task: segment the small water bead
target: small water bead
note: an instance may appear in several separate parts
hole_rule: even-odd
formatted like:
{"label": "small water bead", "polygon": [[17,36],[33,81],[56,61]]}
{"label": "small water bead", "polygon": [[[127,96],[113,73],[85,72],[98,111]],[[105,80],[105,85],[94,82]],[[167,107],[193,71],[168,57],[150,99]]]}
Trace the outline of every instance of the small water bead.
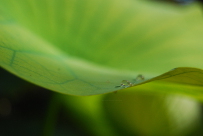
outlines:
{"label": "small water bead", "polygon": [[122,80],[121,84],[119,85],[121,86],[116,86],[116,88],[120,87],[124,87],[125,88],[129,87],[133,85],[130,81],[126,80]]}
{"label": "small water bead", "polygon": [[139,75],[133,80],[136,81],[141,81],[145,79],[143,75],[139,74],[141,75]]}
{"label": "small water bead", "polygon": [[115,87],[116,88],[120,87],[124,87],[125,88],[130,87],[134,85],[136,85],[134,84],[138,81],[141,81],[145,79],[143,75],[141,75],[141,74],[137,76],[133,81],[134,83],[131,82],[127,80],[122,80],[121,84],[120,85]]}
{"label": "small water bead", "polygon": [[130,81],[126,80],[122,80],[121,85],[125,87],[129,87],[133,85]]}

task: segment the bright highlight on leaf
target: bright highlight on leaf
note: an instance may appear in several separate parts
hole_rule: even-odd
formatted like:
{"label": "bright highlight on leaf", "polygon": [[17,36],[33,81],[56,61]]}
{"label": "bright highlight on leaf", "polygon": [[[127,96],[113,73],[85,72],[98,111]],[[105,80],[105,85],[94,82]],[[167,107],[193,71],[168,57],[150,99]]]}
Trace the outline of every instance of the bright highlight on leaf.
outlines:
{"label": "bright highlight on leaf", "polygon": [[[115,87],[120,85],[123,80],[132,82],[138,75],[142,74],[146,79],[137,81],[130,86],[158,80],[170,82],[174,82],[201,86],[203,63],[200,62],[203,53],[202,38],[203,30],[201,9],[196,5],[189,7],[177,7],[145,1],[121,0],[62,0],[58,1],[54,0],[47,1],[43,0],[20,0],[17,2],[14,0],[1,0],[0,5],[0,66],[20,77],[31,82],[54,91],[74,95],[92,95],[112,92],[123,88]],[[172,71],[169,71],[174,68],[178,68]],[[168,71],[170,72],[162,74]]]}

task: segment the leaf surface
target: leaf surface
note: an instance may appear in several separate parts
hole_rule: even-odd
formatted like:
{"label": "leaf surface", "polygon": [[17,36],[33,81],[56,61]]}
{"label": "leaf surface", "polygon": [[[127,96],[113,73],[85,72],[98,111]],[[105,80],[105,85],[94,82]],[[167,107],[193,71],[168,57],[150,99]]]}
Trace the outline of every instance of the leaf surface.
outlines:
{"label": "leaf surface", "polygon": [[[24,79],[48,89],[67,94],[76,95],[92,95],[112,92],[123,88],[115,87],[120,85],[122,80],[128,80],[134,84],[140,84],[155,80],[161,80],[201,86],[202,72],[203,64],[199,61],[203,58],[202,33],[203,33],[201,9],[196,5],[189,7],[177,7],[143,1],[103,0],[72,0],[68,1],[64,0],[57,1],[53,0],[48,1],[44,0],[20,0],[16,2],[13,0],[2,0],[0,3],[0,65],[7,70]],[[140,73],[144,76],[145,80],[132,82]],[[174,68],[178,68],[165,74],[162,74]],[[184,72],[189,70],[191,72]]]}

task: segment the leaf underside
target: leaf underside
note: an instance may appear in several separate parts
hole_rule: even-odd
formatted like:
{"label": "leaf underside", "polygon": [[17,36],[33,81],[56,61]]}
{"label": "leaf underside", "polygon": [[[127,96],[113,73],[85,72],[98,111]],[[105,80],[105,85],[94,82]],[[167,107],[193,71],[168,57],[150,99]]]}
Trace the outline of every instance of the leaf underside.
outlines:
{"label": "leaf underside", "polygon": [[[72,0],[68,1],[64,0],[59,1],[55,0],[45,1],[47,0],[20,0],[16,3],[15,0],[2,0],[0,3],[0,65],[12,73],[20,77],[33,83],[51,90],[66,94],[77,95],[93,95],[106,93],[116,91],[125,87],[115,87],[120,85],[123,80],[127,80],[135,85],[151,82],[156,82],[163,81],[164,84],[180,83],[199,87],[203,85],[203,77],[202,72],[203,64],[199,61],[203,58],[202,33],[203,33],[201,9],[196,5],[189,7],[175,7],[171,5],[158,4],[144,1],[102,0]],[[146,79],[143,80],[132,81],[141,73]],[[141,91],[143,85],[139,85]],[[176,92],[182,93],[180,89]]]}

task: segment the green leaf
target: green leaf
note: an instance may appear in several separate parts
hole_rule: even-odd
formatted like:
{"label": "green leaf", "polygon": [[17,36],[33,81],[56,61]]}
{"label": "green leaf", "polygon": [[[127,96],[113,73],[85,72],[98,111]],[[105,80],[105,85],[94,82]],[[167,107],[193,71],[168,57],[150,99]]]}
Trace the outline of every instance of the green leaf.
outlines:
{"label": "green leaf", "polygon": [[[144,1],[102,0],[72,0],[68,1],[64,0],[52,0],[48,1],[42,0],[20,0],[17,2],[14,0],[0,0],[0,66],[20,77],[33,83],[58,92],[74,95],[91,95],[112,92],[123,88],[114,88],[120,85],[122,80],[129,80],[130,82],[140,74],[144,74],[145,80],[137,81],[134,84],[138,84],[163,78],[165,75],[152,79],[151,78],[158,76],[176,67],[188,67],[203,68],[203,63],[200,62],[203,53],[202,38],[203,29],[202,24],[202,16],[201,11],[197,5],[184,8],[176,7]],[[199,82],[202,70],[198,69],[195,75],[193,72],[185,73],[186,68],[181,68],[182,74],[180,71],[179,77],[175,76],[177,71],[169,72],[170,81],[183,82],[188,84],[203,85]]]}

